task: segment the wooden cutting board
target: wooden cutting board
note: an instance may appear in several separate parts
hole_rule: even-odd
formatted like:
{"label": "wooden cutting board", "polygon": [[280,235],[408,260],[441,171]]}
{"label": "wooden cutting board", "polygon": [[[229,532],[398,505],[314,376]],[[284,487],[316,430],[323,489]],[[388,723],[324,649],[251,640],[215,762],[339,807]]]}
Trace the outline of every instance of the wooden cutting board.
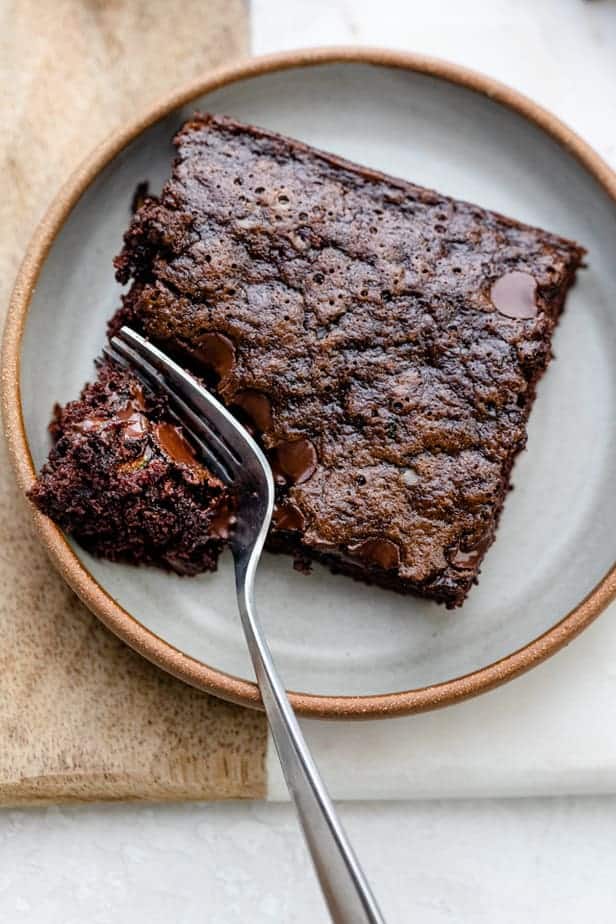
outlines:
{"label": "wooden cutting board", "polygon": [[[15,487],[3,442],[0,454],[0,805],[94,800],[259,797],[264,794],[266,726],[262,716],[204,695],[163,674],[119,642],[87,611],[51,568],[32,531],[26,503]],[[0,82],[6,95],[0,118],[0,174],[4,180],[0,206],[0,310],[3,314],[17,267],[31,233],[62,181],[84,156],[111,131],[168,91],[247,51],[247,10],[242,0],[186,0],[180,5],[160,0],[7,0],[0,9]]]}

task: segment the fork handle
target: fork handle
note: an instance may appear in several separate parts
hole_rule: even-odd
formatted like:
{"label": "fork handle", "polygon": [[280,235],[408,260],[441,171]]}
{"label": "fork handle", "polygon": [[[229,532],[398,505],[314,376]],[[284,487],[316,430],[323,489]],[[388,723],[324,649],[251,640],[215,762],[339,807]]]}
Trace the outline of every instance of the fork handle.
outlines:
{"label": "fork handle", "polygon": [[236,580],[240,615],[268,720],[286,782],[295,805],[327,906],[334,924],[386,924],[352,848],[310,752],[273,661],[267,642],[260,627],[253,596],[253,581],[248,579],[241,562],[236,562]]}

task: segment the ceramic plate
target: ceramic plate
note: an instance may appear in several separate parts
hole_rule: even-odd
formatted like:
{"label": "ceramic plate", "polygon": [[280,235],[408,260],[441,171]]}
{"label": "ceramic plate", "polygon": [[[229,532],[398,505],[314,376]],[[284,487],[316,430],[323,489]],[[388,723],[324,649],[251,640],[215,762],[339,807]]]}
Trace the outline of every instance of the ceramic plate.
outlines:
{"label": "ceramic plate", "polygon": [[[256,592],[267,634],[289,689],[304,692],[294,702],[304,713],[335,716],[376,716],[434,707],[482,691],[526,669],[568,641],[602,609],[614,593],[616,430],[616,343],[615,178],[597,156],[555,119],[509,89],[453,66],[380,51],[328,50],[258,60],[219,74],[175,96],[106,144],[64,188],[33,243],[16,288],[5,341],[5,401],[8,436],[22,486],[30,484],[34,470],[43,463],[49,448],[47,428],[52,402],[73,399],[93,371],[92,361],[104,342],[105,324],[121,297],[110,266],[129,220],[129,204],[137,183],[146,179],[156,192],[170,171],[172,133],[195,108],[227,114],[296,137],[324,149],[579,240],[589,249],[588,268],[581,272],[554,342],[556,358],[542,382],[530,422],[528,449],[519,459],[495,544],[486,557],[479,584],[461,610],[453,611],[329,574],[318,565],[309,578],[293,571],[290,557],[264,556]],[[187,681],[228,698],[255,705],[258,698],[235,606],[230,557],[224,556],[218,573],[185,580],[156,570],[107,564],[66,543],[54,525],[37,515],[38,528],[60,570],[89,606],[115,631],[145,655]]]}

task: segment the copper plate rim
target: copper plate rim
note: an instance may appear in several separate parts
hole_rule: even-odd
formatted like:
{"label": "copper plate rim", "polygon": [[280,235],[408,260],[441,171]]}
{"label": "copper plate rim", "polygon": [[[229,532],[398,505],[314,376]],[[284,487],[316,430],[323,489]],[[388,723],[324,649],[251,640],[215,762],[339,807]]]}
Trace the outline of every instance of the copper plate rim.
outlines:
{"label": "copper plate rim", "polygon": [[[458,65],[425,56],[378,48],[331,47],[291,51],[252,59],[219,70],[171,94],[99,146],[62,187],[33,236],[19,272],[9,306],[2,348],[1,392],[5,434],[20,489],[26,491],[36,477],[23,422],[20,389],[20,349],[30,301],[42,267],[53,242],[75,204],[97,175],[125,146],[156,121],[199,96],[239,80],[293,68],[333,63],[363,63],[421,73],[470,89],[523,116],[547,133],[576,158],[616,203],[616,175],[596,152],[556,117],[516,91],[492,79]],[[431,686],[386,694],[363,696],[323,696],[290,692],[291,703],[301,716],[338,719],[372,719],[416,713],[450,705],[489,690],[529,670],[570,642],[616,597],[616,563],[588,595],[547,632],[502,659],[466,675]],[[256,685],[192,659],[159,638],[128,613],[101,586],[79,560],[61,531],[44,516],[33,510],[35,527],[56,568],[79,597],[110,630],[156,665],[189,684],[230,701],[253,708],[263,708]]]}

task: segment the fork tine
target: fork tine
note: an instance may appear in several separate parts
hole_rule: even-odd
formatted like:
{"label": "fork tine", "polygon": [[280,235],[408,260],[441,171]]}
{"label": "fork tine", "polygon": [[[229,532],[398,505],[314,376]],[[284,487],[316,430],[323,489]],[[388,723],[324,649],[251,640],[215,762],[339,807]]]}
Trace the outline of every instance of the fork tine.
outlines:
{"label": "fork tine", "polygon": [[162,373],[155,369],[142,357],[125,344],[113,338],[112,345],[103,347],[104,355],[133,372],[148,385],[164,392],[169,398],[173,408],[180,421],[187,429],[207,464],[213,472],[225,482],[232,483],[237,475],[237,464],[235,459],[219,436],[211,430],[205,421],[196,414],[188,404],[166,381]]}
{"label": "fork tine", "polygon": [[154,345],[129,327],[123,326],[113,340],[123,342],[137,353],[159,372],[190,405],[201,418],[205,417],[209,425],[225,444],[229,452],[233,454],[238,465],[242,465],[247,450],[261,454],[259,449],[247,432],[221,403],[195,378]]}
{"label": "fork tine", "polygon": [[240,427],[230,413],[189,373],[183,369],[164,353],[129,328],[123,326],[118,335],[110,341],[115,348],[129,352],[129,356],[134,362],[136,356],[154,370],[153,374],[170,386],[175,400],[183,399],[189,407],[194,424],[198,430],[206,429],[205,438],[213,440],[229,464],[242,465],[246,444],[250,439],[245,431]]}
{"label": "fork tine", "polygon": [[126,356],[131,365],[144,368],[156,387],[162,388],[182,414],[190,431],[195,432],[217,457],[223,458],[223,466],[236,482],[250,488],[251,496],[258,496],[258,491],[265,500],[270,517],[275,488],[270,465],[261,448],[248,432],[222,404],[192,375],[176,363],[162,351],[129,327],[123,326],[111,342],[116,350]]}

